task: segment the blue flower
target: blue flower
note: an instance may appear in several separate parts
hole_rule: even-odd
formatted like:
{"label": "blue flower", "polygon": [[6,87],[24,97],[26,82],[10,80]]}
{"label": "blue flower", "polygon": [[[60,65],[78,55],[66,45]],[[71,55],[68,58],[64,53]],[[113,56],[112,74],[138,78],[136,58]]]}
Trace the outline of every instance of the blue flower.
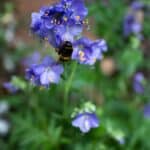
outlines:
{"label": "blue flower", "polygon": [[148,104],[144,106],[144,111],[143,109],[144,117],[149,118],[150,118],[150,104]]}
{"label": "blue flower", "polygon": [[70,9],[72,11],[71,18],[77,21],[83,21],[84,18],[85,20],[86,15],[87,17],[88,11],[84,4],[83,0],[62,0],[61,3],[64,4],[65,7],[68,11]]}
{"label": "blue flower", "polygon": [[136,11],[140,10],[144,7],[143,3],[142,3],[138,1],[133,1],[135,2],[132,2],[131,6],[132,10]]}
{"label": "blue flower", "polygon": [[9,82],[5,82],[4,84],[3,82],[3,87],[9,91],[11,93],[15,93],[19,91],[19,88],[14,85],[12,84],[14,83]]}
{"label": "blue flower", "polygon": [[100,40],[92,41],[86,38],[82,38],[78,40],[73,44],[73,48],[74,50],[72,55],[72,59],[74,59],[78,61],[78,62],[82,64],[92,65],[97,61],[95,60],[99,60],[102,59],[103,55],[103,52],[107,51],[107,46],[105,40]]}
{"label": "blue flower", "polygon": [[[143,5],[143,4],[139,2],[136,2],[136,1],[132,3],[131,6],[131,12],[130,12],[125,16],[124,21],[123,30],[125,38],[126,37],[130,36],[131,34],[135,34],[137,37],[141,39],[142,37],[141,33],[142,29],[142,23],[141,19],[144,20],[141,17],[141,15],[139,20],[139,16],[138,14],[141,9],[142,11]],[[141,11],[140,13],[142,13]]]}
{"label": "blue flower", "polygon": [[[73,48],[73,50],[72,59],[76,59],[79,63],[84,64],[92,65],[98,60],[102,59],[103,53],[107,50],[107,46],[105,41],[104,40],[100,40],[92,41],[86,38],[83,38],[79,39],[83,30],[84,24],[86,24],[85,17],[87,16],[88,12],[88,11],[84,4],[83,0],[61,0],[60,2],[55,4],[51,6],[47,6],[40,9],[41,10],[37,13],[32,13],[32,18],[31,27],[32,31],[36,34],[41,38],[48,41],[50,45],[51,45],[57,50],[67,41],[71,43]],[[33,80],[37,85],[37,80],[39,83],[39,79],[35,78]],[[41,77],[46,77],[47,74],[48,76],[48,71]],[[40,66],[36,66],[33,66],[34,69]],[[31,70],[27,72],[33,72],[33,68]]]}
{"label": "blue flower", "polygon": [[46,87],[48,88],[52,82],[53,83],[58,84],[60,80],[60,77],[63,72],[63,68],[62,65],[59,64],[55,62],[52,58],[47,56],[47,57],[44,58],[41,64],[33,65],[29,68],[26,71],[26,78],[32,82],[30,83],[33,83],[35,85]]}
{"label": "blue flower", "polygon": [[129,15],[125,17],[124,24],[124,36],[126,36],[126,37],[132,34],[136,34],[136,35],[140,34],[141,30],[142,32],[142,27],[141,23],[138,22],[133,15]]}
{"label": "blue flower", "polygon": [[143,85],[145,78],[144,80],[144,75],[143,74],[139,72],[140,73],[136,73],[133,80],[133,88],[136,93],[142,94],[144,91],[144,83]]}
{"label": "blue flower", "polygon": [[80,128],[80,131],[84,133],[85,133],[89,132],[91,128],[97,128],[99,125],[99,120],[95,114],[93,113],[83,113],[78,115],[73,119],[72,124],[72,126]]}
{"label": "blue flower", "polygon": [[50,36],[51,31],[46,28],[44,22],[45,21],[41,18],[44,13],[45,12],[41,11],[37,13],[37,12],[32,13],[31,17],[32,19],[30,27],[32,31],[32,32],[39,36],[39,38],[43,39],[48,38],[49,34]]}
{"label": "blue flower", "polygon": [[55,4],[51,6],[48,6],[41,8],[39,12],[36,12],[32,13],[31,30],[42,39],[46,40],[55,48],[61,47],[60,46],[61,44],[66,41],[73,42],[76,38],[78,36],[82,33],[84,24],[84,20],[88,13],[88,11],[83,2],[83,0],[61,0],[60,2]]}

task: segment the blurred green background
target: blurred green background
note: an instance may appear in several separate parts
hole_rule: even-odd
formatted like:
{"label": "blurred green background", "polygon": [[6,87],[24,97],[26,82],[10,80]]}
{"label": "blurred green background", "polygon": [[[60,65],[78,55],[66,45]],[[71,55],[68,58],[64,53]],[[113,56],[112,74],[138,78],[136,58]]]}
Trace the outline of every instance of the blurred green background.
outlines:
{"label": "blurred green background", "polygon": [[[37,40],[30,32],[31,12],[38,11],[41,6],[53,3],[56,1],[46,0],[38,0],[34,1],[24,0],[14,0],[10,1],[2,0],[0,6],[0,57],[1,61],[0,66],[1,69],[0,74],[0,150],[80,150],[150,150],[150,144],[149,140],[150,132],[150,112],[148,117],[144,117],[143,109],[150,101],[150,28],[150,0],[140,0],[146,6],[144,10],[143,27],[142,34],[144,39],[140,40],[132,34],[128,39],[123,36],[123,23],[125,15],[130,11],[131,0],[85,0],[86,4],[89,9],[89,23],[90,27],[89,31],[85,31],[85,35],[92,39],[103,38],[107,41],[109,49],[101,62],[97,62],[95,66],[91,67],[80,65],[77,66],[76,74],[73,79],[69,93],[69,106],[67,110],[68,118],[62,118],[64,90],[68,83],[69,77],[64,79],[58,85],[52,85],[50,89],[46,90],[31,86],[25,79],[25,68],[30,61],[34,52],[38,52],[43,57],[50,54],[56,57],[54,52],[50,46]],[[83,134],[77,129],[71,126],[71,114],[74,108],[86,101],[92,101],[97,107],[97,114],[100,120],[100,126],[87,134]],[[144,90],[141,94],[134,91],[133,86],[134,75],[138,72],[142,72],[144,76]],[[4,88],[3,83],[10,81],[20,89],[17,93],[13,94]],[[64,75],[69,76],[73,64],[69,63]]]}

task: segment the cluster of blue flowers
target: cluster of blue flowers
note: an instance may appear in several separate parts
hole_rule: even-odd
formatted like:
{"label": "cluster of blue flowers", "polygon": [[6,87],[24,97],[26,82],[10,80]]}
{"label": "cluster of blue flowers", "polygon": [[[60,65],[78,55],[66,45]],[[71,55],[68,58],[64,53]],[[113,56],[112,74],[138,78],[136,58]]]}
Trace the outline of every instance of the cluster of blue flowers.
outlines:
{"label": "cluster of blue flowers", "polygon": [[[39,12],[32,13],[31,31],[42,40],[47,42],[55,49],[60,58],[64,56],[63,55],[67,56],[67,60],[75,60],[80,64],[90,65],[94,65],[97,60],[101,60],[103,56],[103,53],[107,51],[107,46],[105,40],[101,39],[93,41],[83,36],[82,35],[84,28],[88,26],[88,22],[85,17],[88,15],[88,11],[84,4],[83,0],[60,0],[60,2],[52,5],[41,8]],[[31,81],[32,84],[43,87],[48,88],[51,84],[55,84],[59,83],[62,74],[64,70],[61,61],[56,61],[51,57],[47,56],[40,62],[42,63],[34,64],[30,65],[26,71],[26,78]],[[72,125],[79,128],[84,133],[88,132],[91,128],[95,128],[99,126],[99,121],[94,111],[83,111],[77,113],[73,118]],[[67,43],[68,49],[64,48]],[[59,55],[63,53],[62,56]],[[68,58],[69,55],[69,59]]]}
{"label": "cluster of blue flowers", "polygon": [[[75,60],[79,63],[81,64],[92,65],[98,60],[102,59],[103,52],[107,51],[107,46],[105,40],[102,39],[94,41],[82,36],[83,29],[87,26],[87,22],[86,17],[88,15],[88,11],[84,4],[83,0],[62,0],[58,3],[56,3],[50,6],[42,7],[39,12],[36,12],[32,13],[31,29],[33,33],[39,37],[41,39],[49,43],[55,50],[56,48],[56,53],[62,53],[59,51],[61,51],[60,47],[66,42],[67,42],[71,43],[72,51],[70,58],[70,59]],[[39,65],[35,65],[37,64],[32,65],[28,70],[27,68],[27,79],[31,80],[32,82],[33,83],[40,86],[49,87],[50,83],[58,83],[58,82],[60,78],[59,76],[63,73],[63,66],[58,64],[57,63],[57,67],[61,68],[61,71],[56,71],[56,72],[51,69],[51,63],[50,63],[46,65],[42,63]]]}
{"label": "cluster of blue flowers", "polygon": [[131,35],[132,34],[136,35],[140,40],[142,37],[141,30],[142,32],[142,24],[144,16],[144,13],[142,9],[144,8],[144,6],[141,2],[135,1],[131,4],[128,14],[125,16],[124,23],[124,36],[127,37]]}

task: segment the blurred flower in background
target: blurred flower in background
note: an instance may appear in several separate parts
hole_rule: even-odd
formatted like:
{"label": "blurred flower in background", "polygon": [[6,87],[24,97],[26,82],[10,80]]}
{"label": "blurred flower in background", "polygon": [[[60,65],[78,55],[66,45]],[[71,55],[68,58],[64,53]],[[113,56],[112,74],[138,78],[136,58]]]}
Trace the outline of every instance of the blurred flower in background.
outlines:
{"label": "blurred flower in background", "polygon": [[4,84],[3,82],[3,87],[11,93],[15,93],[19,91],[19,88],[14,85],[13,83],[9,82],[5,82]]}
{"label": "blurred flower in background", "polygon": [[10,127],[10,126],[9,122],[3,119],[0,119],[0,136],[2,136],[2,137],[7,135],[9,131]]}
{"label": "blurred flower in background", "polygon": [[133,88],[136,93],[142,94],[144,91],[145,79],[143,73],[139,72],[135,74],[133,81]]}
{"label": "blurred flower in background", "polygon": [[143,29],[142,25],[144,17],[144,11],[142,9],[144,5],[141,2],[135,1],[131,4],[130,8],[131,10],[130,9],[128,13],[125,17],[124,22],[124,27],[123,32],[124,30],[124,36],[127,37],[133,34],[137,36],[140,40],[142,37],[142,27]]}
{"label": "blurred flower in background", "polygon": [[8,118],[8,116],[7,116],[9,112],[9,107],[10,107],[7,101],[5,100],[0,100],[0,135],[1,137],[5,137],[8,133],[10,128],[10,124],[8,120],[5,118]]}
{"label": "blurred flower in background", "polygon": [[133,1],[131,4],[131,8],[133,11],[137,11],[142,9],[144,6],[144,4],[142,2],[138,1]]}
{"label": "blurred flower in background", "polygon": [[150,118],[150,102],[148,105],[147,103],[144,107],[143,114],[144,112],[144,117],[146,118]]}
{"label": "blurred flower in background", "polygon": [[9,105],[7,101],[3,100],[1,100],[0,103],[0,115],[2,115],[8,112],[9,110]]}

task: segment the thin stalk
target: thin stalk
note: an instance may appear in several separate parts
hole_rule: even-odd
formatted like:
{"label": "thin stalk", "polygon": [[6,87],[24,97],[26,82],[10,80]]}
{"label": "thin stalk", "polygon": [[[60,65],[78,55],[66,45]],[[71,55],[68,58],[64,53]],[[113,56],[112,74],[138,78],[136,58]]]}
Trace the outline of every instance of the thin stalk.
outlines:
{"label": "thin stalk", "polygon": [[64,96],[64,111],[63,109],[64,113],[64,116],[66,116],[66,112],[68,112],[66,110],[68,105],[69,97],[69,92],[71,88],[72,83],[76,70],[77,66],[77,62],[74,62],[71,73],[68,80],[65,85]]}

